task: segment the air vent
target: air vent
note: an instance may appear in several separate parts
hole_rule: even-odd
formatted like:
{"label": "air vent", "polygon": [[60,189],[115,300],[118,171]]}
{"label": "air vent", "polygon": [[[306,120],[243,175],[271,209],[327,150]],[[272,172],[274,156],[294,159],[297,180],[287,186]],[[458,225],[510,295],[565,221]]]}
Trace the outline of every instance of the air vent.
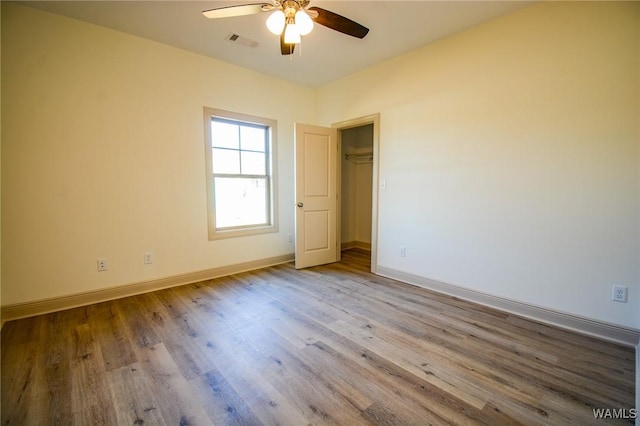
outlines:
{"label": "air vent", "polygon": [[230,33],[226,38],[226,40],[230,41],[237,44],[252,48],[255,48],[259,46],[259,42],[256,41],[235,33]]}

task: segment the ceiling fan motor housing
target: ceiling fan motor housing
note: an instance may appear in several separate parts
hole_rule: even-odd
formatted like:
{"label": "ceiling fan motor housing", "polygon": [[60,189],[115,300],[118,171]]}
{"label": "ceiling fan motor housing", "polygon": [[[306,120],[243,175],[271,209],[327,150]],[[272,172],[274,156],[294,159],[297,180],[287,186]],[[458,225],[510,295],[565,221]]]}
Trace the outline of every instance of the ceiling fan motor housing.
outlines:
{"label": "ceiling fan motor housing", "polygon": [[287,18],[294,17],[297,11],[305,8],[309,4],[309,0],[285,0],[281,2],[281,6],[283,10],[285,15]]}

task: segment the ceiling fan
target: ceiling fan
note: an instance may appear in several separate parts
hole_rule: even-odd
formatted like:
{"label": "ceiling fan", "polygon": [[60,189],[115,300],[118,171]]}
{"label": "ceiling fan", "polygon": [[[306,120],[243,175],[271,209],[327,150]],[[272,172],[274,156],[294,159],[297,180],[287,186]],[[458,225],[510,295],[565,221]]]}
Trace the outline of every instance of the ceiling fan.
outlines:
{"label": "ceiling fan", "polygon": [[310,0],[273,0],[268,3],[257,3],[227,6],[203,11],[203,15],[210,19],[240,16],[274,11],[265,22],[271,32],[280,36],[281,55],[288,55],[293,53],[296,44],[301,43],[301,36],[309,34],[313,28],[314,22],[347,35],[362,39],[367,35],[369,29],[358,23],[333,12],[317,7],[308,7]]}

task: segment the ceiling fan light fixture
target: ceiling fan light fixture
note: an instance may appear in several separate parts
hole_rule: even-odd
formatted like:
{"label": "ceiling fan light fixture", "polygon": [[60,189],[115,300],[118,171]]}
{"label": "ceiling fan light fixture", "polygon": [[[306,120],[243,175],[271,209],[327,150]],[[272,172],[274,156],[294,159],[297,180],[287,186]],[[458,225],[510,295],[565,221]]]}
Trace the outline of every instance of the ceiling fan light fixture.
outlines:
{"label": "ceiling fan light fixture", "polygon": [[287,44],[297,44],[301,43],[300,33],[297,26],[294,21],[286,25],[284,32],[284,42]]}
{"label": "ceiling fan light fixture", "polygon": [[346,35],[362,39],[368,34],[369,29],[358,23],[338,14],[319,7],[308,7],[311,0],[268,0],[268,3],[253,3],[219,7],[203,11],[204,16],[211,19],[218,18],[226,18],[256,14],[263,12],[272,12],[265,22],[269,31],[279,36],[281,55],[291,55],[296,44],[301,44],[301,36],[306,36],[312,31],[316,23]]}
{"label": "ceiling fan light fixture", "polygon": [[295,17],[295,21],[299,34],[303,36],[307,35],[313,30],[314,24],[313,20],[310,17],[304,10],[301,9],[296,12]]}
{"label": "ceiling fan light fixture", "polygon": [[276,35],[281,35],[285,27],[286,20],[284,12],[281,10],[277,10],[270,15],[266,22],[267,27],[269,31]]}

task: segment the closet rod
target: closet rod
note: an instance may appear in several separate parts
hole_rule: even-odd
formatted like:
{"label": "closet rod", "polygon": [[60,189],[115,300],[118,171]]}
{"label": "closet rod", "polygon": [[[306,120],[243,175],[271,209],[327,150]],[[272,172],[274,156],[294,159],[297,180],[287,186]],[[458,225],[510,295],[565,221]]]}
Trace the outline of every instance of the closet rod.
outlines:
{"label": "closet rod", "polygon": [[354,163],[358,164],[371,163],[373,160],[373,152],[365,152],[367,153],[347,154],[344,155],[345,159]]}

